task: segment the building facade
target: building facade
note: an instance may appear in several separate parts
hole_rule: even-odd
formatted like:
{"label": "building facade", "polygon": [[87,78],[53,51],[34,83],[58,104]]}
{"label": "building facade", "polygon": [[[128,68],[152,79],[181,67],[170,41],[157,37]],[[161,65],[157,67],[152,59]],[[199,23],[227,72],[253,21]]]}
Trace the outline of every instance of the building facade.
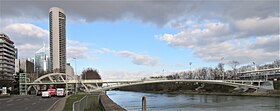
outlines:
{"label": "building facade", "polygon": [[66,72],[66,17],[64,11],[60,8],[56,7],[52,7],[49,11],[49,15],[50,39],[50,66],[51,72],[55,72],[64,73]]}
{"label": "building facade", "polygon": [[16,59],[15,62],[15,73],[34,73],[34,63],[31,61],[27,59]]}
{"label": "building facade", "polygon": [[0,87],[2,86],[6,86],[10,84],[9,82],[14,81],[14,79],[13,75],[15,72],[15,58],[16,54],[15,53],[15,49],[14,42],[10,40],[10,39],[6,34],[2,33],[0,33]]}
{"label": "building facade", "polygon": [[48,66],[49,62],[48,63],[49,59],[47,55],[45,43],[44,46],[42,48],[35,52],[35,63],[34,67],[35,66],[34,68],[36,73],[45,72],[49,72],[49,64]]}
{"label": "building facade", "polygon": [[71,63],[67,63],[66,68],[66,74],[67,74],[74,77],[74,72],[73,67],[69,64]]}

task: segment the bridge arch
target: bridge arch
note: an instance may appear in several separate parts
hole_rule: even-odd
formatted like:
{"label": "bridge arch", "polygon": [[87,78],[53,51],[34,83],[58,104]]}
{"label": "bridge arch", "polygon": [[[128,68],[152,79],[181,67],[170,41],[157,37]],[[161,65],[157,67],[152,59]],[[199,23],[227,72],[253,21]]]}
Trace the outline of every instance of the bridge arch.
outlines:
{"label": "bridge arch", "polygon": [[[75,80],[76,78],[71,75],[68,75],[64,73],[49,73],[51,74],[47,74],[40,77],[36,79],[33,83],[43,83],[43,80],[47,79],[53,83],[55,84],[55,83],[59,82],[64,83],[66,82],[65,79],[70,80]],[[35,85],[30,85],[27,89],[28,92],[31,88],[32,86],[37,92],[37,89],[33,86]],[[62,76],[66,76],[68,78],[63,79],[65,78]]]}
{"label": "bridge arch", "polygon": [[162,83],[167,83],[172,82],[170,83],[179,82],[190,82],[188,83],[195,82],[199,83],[216,84],[228,86],[231,86],[237,88],[246,88],[244,89],[252,88],[257,89],[260,87],[256,86],[255,86],[247,84],[236,83],[228,82],[221,80],[158,80],[156,81],[146,81],[131,83],[123,84],[114,86],[110,86],[99,88],[98,87],[95,91],[94,89],[93,92],[98,91],[104,91],[118,88],[130,86],[141,85],[145,84]]}

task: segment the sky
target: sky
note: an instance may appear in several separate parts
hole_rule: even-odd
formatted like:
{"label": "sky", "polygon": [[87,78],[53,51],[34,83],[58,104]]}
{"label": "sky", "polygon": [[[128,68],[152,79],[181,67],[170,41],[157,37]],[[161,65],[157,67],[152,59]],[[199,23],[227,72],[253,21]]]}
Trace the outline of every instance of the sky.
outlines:
{"label": "sky", "polygon": [[43,43],[49,44],[49,23],[48,12],[51,7],[60,7],[66,12],[66,18],[67,60],[79,74],[85,69],[90,67],[98,70],[103,79],[138,79],[151,76],[167,75],[173,72],[191,70],[203,67],[216,67],[221,62],[227,64],[234,60],[239,62],[240,66],[245,65],[250,65],[254,62],[259,65],[271,62],[280,58],[279,45],[280,41],[279,32],[279,0],[50,0],[0,0],[0,27],[1,31],[10,37],[19,51],[19,58],[33,58],[36,51],[43,47]]}

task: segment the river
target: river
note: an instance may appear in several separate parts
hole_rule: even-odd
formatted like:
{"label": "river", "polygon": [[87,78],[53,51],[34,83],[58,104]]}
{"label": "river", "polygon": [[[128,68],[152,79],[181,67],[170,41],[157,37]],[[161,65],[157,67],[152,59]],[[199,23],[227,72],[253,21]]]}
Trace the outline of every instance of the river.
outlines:
{"label": "river", "polygon": [[147,111],[280,111],[280,98],[274,97],[262,97],[240,96],[231,96],[209,95],[202,95],[180,94],[168,94],[146,93],[138,92],[120,91],[108,91],[107,94],[112,100],[121,106],[129,111],[140,111],[142,103],[141,102],[142,96],[146,96],[147,102]]}

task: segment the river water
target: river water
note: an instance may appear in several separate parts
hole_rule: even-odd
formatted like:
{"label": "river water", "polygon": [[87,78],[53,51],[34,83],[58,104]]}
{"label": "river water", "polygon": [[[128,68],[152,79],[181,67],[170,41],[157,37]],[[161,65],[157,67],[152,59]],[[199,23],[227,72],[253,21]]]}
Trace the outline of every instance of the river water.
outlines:
{"label": "river water", "polygon": [[129,111],[140,111],[142,103],[141,102],[142,96],[146,96],[147,102],[147,111],[280,111],[280,98],[272,97],[262,97],[240,96],[231,96],[209,95],[202,95],[180,94],[165,94],[145,93],[139,92],[119,91],[108,91],[107,94],[112,100],[121,106]]}

